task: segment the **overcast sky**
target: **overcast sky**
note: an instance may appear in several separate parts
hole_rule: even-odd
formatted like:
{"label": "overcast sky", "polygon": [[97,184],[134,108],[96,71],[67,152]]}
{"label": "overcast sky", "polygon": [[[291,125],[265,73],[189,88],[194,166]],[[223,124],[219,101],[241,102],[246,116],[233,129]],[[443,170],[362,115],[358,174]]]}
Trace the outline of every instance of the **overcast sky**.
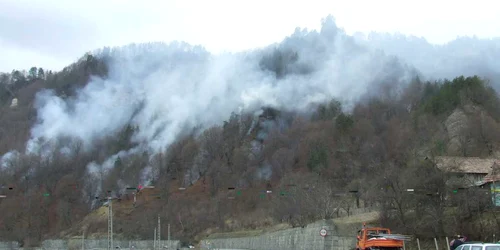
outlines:
{"label": "overcast sky", "polygon": [[344,28],[347,33],[376,31],[381,32],[398,32],[409,35],[423,36],[431,43],[445,43],[459,36],[476,36],[480,38],[500,37],[500,9],[496,1],[428,0],[411,1],[401,0],[356,0],[330,1],[255,0],[249,1],[227,0],[181,0],[177,1],[167,0],[154,1],[142,0],[0,0],[0,71],[10,71],[14,69],[27,69],[32,66],[39,66],[55,70],[59,70],[74,61],[88,51],[105,46],[113,46],[153,41],[166,41],[181,40],[193,44],[199,44],[215,53],[223,51],[237,51],[261,47],[281,40],[292,33],[296,27],[319,29],[322,18],[330,14],[334,16],[338,26]]}

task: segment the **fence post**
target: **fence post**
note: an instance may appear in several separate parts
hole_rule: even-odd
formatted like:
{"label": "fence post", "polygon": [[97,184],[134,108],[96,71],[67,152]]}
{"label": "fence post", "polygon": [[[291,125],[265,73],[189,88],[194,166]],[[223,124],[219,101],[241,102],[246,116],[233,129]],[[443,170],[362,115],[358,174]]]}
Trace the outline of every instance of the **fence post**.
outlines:
{"label": "fence post", "polygon": [[448,237],[446,237],[447,249],[450,250],[450,245]]}
{"label": "fence post", "polygon": [[434,238],[435,246],[436,246],[436,250],[439,250],[438,243],[436,238]]}
{"label": "fence post", "polygon": [[418,250],[421,250],[420,247],[419,239],[417,237],[417,244]]}

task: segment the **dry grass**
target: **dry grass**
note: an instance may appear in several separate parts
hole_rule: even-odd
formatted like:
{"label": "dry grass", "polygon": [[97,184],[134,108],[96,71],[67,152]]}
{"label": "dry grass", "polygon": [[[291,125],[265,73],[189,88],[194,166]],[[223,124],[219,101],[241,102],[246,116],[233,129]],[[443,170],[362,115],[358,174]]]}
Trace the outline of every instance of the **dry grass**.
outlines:
{"label": "dry grass", "polygon": [[379,219],[380,213],[376,211],[372,212],[371,212],[354,215],[346,217],[344,217],[333,219],[334,223],[339,224],[350,224],[357,223],[362,224],[360,223],[366,222],[368,223],[377,221]]}
{"label": "dry grass", "polygon": [[278,224],[271,227],[261,229],[253,230],[244,230],[233,232],[215,233],[211,234],[207,237],[208,239],[223,238],[230,238],[249,237],[256,236],[268,233],[274,232],[291,228],[290,224],[283,223],[282,224]]}
{"label": "dry grass", "polygon": [[264,231],[262,230],[247,230],[245,231],[232,232],[222,233],[216,233],[212,234],[207,237],[208,239],[223,238],[230,238],[249,237],[261,235]]}

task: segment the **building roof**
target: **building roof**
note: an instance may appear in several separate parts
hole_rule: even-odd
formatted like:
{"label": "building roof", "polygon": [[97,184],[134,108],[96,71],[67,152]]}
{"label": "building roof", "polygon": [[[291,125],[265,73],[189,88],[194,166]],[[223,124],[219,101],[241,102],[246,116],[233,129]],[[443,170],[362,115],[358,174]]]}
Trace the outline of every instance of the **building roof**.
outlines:
{"label": "building roof", "polygon": [[498,159],[489,158],[469,157],[459,157],[441,156],[439,157],[435,157],[436,166],[440,169],[444,171],[456,173],[481,174],[485,174],[485,175],[490,173],[493,165]]}
{"label": "building roof", "polygon": [[484,177],[484,181],[487,182],[497,181],[500,180],[500,160],[497,160],[493,165],[489,173]]}

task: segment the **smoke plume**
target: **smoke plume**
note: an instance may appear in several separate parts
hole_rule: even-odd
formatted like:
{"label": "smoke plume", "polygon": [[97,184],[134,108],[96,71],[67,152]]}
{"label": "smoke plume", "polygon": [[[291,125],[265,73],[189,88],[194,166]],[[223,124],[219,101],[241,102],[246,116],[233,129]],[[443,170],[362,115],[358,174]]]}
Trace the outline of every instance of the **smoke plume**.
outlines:
{"label": "smoke plume", "polygon": [[63,136],[81,139],[87,147],[91,147],[93,140],[114,133],[127,124],[138,128],[132,138],[133,142],[154,152],[171,144],[179,134],[197,127],[204,128],[217,124],[229,118],[232,111],[253,112],[264,105],[290,111],[306,111],[312,104],[338,98],[347,108],[367,94],[377,92],[381,83],[390,81],[400,88],[417,74],[411,64],[428,77],[453,77],[460,74],[487,73],[498,74],[498,63],[492,59],[499,56],[499,41],[459,40],[444,46],[429,45],[425,40],[394,36],[350,36],[337,26],[331,15],[322,21],[322,29],[310,31],[297,28],[294,33],[279,43],[266,48],[233,54],[212,55],[201,47],[178,42],[169,44],[157,43],[134,45],[117,48],[105,48],[93,54],[107,60],[111,69],[106,79],[94,78],[73,98],[64,100],[49,91],[39,92],[37,99],[38,121],[32,130],[32,140],[28,143],[27,152],[34,152],[39,147],[38,138],[55,139]]}
{"label": "smoke plume", "polygon": [[441,79],[446,78],[450,79],[462,75],[468,76],[473,75],[477,75],[487,78],[492,81],[492,85],[498,90],[500,90],[500,63],[497,59],[500,55],[500,38],[486,39],[479,39],[476,37],[461,37],[442,45],[434,45],[429,43],[423,38],[412,36],[406,36],[398,34],[377,33],[373,32],[367,35],[360,33],[354,35],[356,41],[362,45],[374,49],[381,50],[390,55],[397,56],[415,67],[425,76],[432,78]]}

